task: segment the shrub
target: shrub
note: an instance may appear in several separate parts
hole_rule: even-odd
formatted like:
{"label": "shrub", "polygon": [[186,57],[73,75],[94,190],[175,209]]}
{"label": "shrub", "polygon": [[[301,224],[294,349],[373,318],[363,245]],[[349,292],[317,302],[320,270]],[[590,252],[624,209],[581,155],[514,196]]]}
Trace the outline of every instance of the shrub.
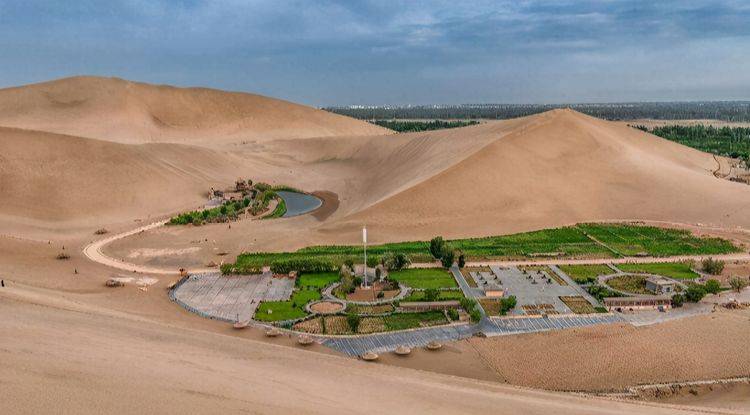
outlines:
{"label": "shrub", "polygon": [[730,287],[735,291],[738,293],[748,286],[748,281],[738,276],[733,276],[735,277],[730,278],[729,283]]}
{"label": "shrub", "polygon": [[430,252],[435,259],[439,259],[442,257],[443,249],[445,244],[443,239],[440,235],[430,240],[430,249],[429,247]]}
{"label": "shrub", "polygon": [[515,296],[511,295],[511,296],[501,299],[501,306],[500,310],[502,315],[508,314],[507,313],[507,312],[513,309],[517,304],[517,300]]}
{"label": "shrub", "polygon": [[470,312],[469,313],[470,317],[472,322],[478,322],[480,321],[482,317],[481,312],[477,309],[475,309]]}
{"label": "shrub", "polygon": [[468,312],[470,312],[475,309],[477,304],[476,300],[469,298],[465,297],[461,299],[460,298],[459,303],[464,310]]}
{"label": "shrub", "polygon": [[361,320],[359,315],[351,313],[350,313],[346,315],[347,322],[352,331],[356,333],[359,326]]}
{"label": "shrub", "polygon": [[424,290],[424,295],[425,301],[431,302],[435,301],[439,298],[440,294],[440,291],[436,289],[432,288]]}
{"label": "shrub", "polygon": [[706,289],[702,285],[696,284],[692,284],[688,286],[685,292],[685,299],[690,302],[699,302],[706,294]]}
{"label": "shrub", "polygon": [[226,215],[228,210],[227,207],[227,205],[221,205],[221,208],[220,206],[219,210],[222,215]]}
{"label": "shrub", "polygon": [[346,265],[349,269],[353,269],[354,267],[354,262],[351,258],[347,258],[349,259],[344,260],[344,265]]}
{"label": "shrub", "polygon": [[271,189],[271,187],[269,184],[261,182],[255,184],[254,188],[260,192],[264,192],[267,190]]}
{"label": "shrub", "polygon": [[704,285],[705,290],[707,293],[714,294],[718,294],[721,290],[721,285],[719,281],[715,279],[709,279]]}
{"label": "shrub", "polygon": [[271,263],[271,271],[278,274],[286,274],[292,271],[305,272],[332,272],[338,270],[335,264],[329,261],[321,259],[304,258],[302,259],[290,259],[276,260]]}
{"label": "shrub", "polygon": [[448,317],[453,321],[457,321],[459,318],[459,314],[457,310],[451,308],[447,310]]}
{"label": "shrub", "polygon": [[465,259],[465,255],[462,253],[461,252],[458,256],[458,267],[460,268],[464,268],[466,263]]}
{"label": "shrub", "polygon": [[723,270],[725,265],[724,261],[719,260],[715,260],[709,257],[702,261],[702,270],[707,273],[713,275],[719,275]]}
{"label": "shrub", "polygon": [[673,307],[681,307],[685,301],[685,297],[681,294],[674,294],[672,297],[671,302]]}

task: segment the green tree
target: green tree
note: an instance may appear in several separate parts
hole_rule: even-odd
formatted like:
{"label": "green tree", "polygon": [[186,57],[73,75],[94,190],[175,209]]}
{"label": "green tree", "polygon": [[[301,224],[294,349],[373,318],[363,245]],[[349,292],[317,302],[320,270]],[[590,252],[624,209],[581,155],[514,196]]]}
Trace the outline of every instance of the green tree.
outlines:
{"label": "green tree", "polygon": [[435,259],[440,259],[442,255],[443,250],[445,243],[441,236],[438,236],[431,239],[430,244],[430,252]]}
{"label": "green tree", "polygon": [[464,268],[466,263],[465,259],[465,255],[461,252],[458,256],[458,267],[460,268]]}
{"label": "green tree", "polygon": [[443,245],[443,246],[440,258],[442,264],[444,268],[449,268],[453,265],[455,258],[455,252],[451,246],[447,245]]}

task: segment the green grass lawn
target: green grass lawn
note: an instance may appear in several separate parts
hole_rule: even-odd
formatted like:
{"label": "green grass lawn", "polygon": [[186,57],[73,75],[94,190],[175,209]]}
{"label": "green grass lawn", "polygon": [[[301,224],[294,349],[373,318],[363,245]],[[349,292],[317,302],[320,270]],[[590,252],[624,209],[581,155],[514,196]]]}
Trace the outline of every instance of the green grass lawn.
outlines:
{"label": "green grass lawn", "polygon": [[446,324],[447,320],[442,311],[427,311],[429,312],[409,313],[398,313],[383,317],[384,318],[386,329],[390,331],[397,330],[402,330],[421,327],[424,326],[430,326],[442,324]]}
{"label": "green grass lawn", "polygon": [[607,280],[607,285],[616,290],[628,293],[639,294],[652,294],[646,290],[646,277],[631,275],[623,275]]}
{"label": "green grass lawn", "polygon": [[685,262],[673,262],[671,263],[634,264],[625,264],[615,265],[624,272],[641,273],[646,273],[655,274],[676,279],[694,279],[700,276],[691,269],[689,264]]}
{"label": "green grass lawn", "polygon": [[299,287],[311,289],[317,289],[319,290],[324,288],[331,284],[340,280],[339,274],[334,272],[323,272],[321,273],[304,273],[298,278],[297,284]]}
{"label": "green grass lawn", "polygon": [[[321,298],[320,293],[316,290],[303,290],[295,291],[289,301],[265,301],[261,303],[256,311],[254,318],[260,321],[281,321],[300,318],[307,315],[304,309],[305,305],[310,302]],[[271,310],[271,315],[267,312]]]}
{"label": "green grass lawn", "polygon": [[[462,290],[440,290],[438,299],[435,301],[439,301],[458,300],[464,297]],[[406,302],[414,302],[427,301],[425,298],[425,291],[414,291],[401,301]]]}
{"label": "green grass lawn", "polygon": [[441,268],[415,268],[391,272],[389,278],[404,284],[412,288],[418,289],[441,288],[453,288],[458,286],[455,280],[450,272]]}
{"label": "green grass lawn", "polygon": [[605,265],[561,265],[558,267],[578,284],[584,284],[594,282],[599,275],[605,275],[615,273],[612,269]]}

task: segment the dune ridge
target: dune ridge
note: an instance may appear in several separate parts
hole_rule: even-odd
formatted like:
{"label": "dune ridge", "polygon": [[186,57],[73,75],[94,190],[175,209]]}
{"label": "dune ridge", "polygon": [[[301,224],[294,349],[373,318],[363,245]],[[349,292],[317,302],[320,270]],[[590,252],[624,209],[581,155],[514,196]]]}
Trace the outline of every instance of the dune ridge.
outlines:
{"label": "dune ridge", "polygon": [[391,131],[372,124],[294,103],[253,94],[223,91],[205,88],[180,88],[164,85],[154,85],[115,78],[80,76],[0,90],[0,125],[133,144],[139,143],[170,142],[210,145],[272,139],[346,135],[366,135],[387,134]]}

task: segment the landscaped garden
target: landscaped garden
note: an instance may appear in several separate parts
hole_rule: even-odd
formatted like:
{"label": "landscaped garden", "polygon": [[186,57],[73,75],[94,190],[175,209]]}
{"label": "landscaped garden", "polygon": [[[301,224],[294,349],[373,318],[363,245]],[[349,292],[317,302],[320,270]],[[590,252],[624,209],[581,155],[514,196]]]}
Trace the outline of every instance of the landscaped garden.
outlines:
{"label": "landscaped garden", "polygon": [[[702,254],[707,255],[738,252],[738,248],[728,241],[719,238],[697,237],[688,231],[627,224],[580,224],[574,226],[501,236],[452,240],[445,241],[446,245],[463,255],[466,260],[505,259],[539,257],[579,258],[606,258],[638,255],[665,256]],[[269,253],[244,253],[239,255],[235,264],[224,264],[223,271],[233,273],[254,273],[264,266],[270,266],[277,273],[295,266],[297,271],[336,271],[344,262],[360,260],[362,253],[361,246],[313,246],[293,252]],[[428,241],[414,241],[368,246],[368,262],[371,267],[380,262],[381,257],[390,252],[408,255],[413,262],[431,262],[435,261]]]}
{"label": "landscaped garden", "polygon": [[609,267],[605,265],[594,265],[559,265],[559,267],[562,271],[573,279],[577,284],[586,284],[595,282],[598,276],[610,274],[615,272]]}
{"label": "landscaped garden", "polygon": [[606,281],[606,284],[613,289],[622,292],[643,295],[647,295],[651,294],[646,288],[646,277],[638,275],[622,275],[610,279]]}
{"label": "landscaped garden", "polygon": [[668,263],[635,264],[620,264],[616,267],[625,272],[634,273],[642,273],[655,274],[680,280],[686,280],[698,278],[699,274],[695,273],[691,268],[690,263],[686,262],[674,262]]}
{"label": "landscaped garden", "polygon": [[598,312],[584,297],[580,296],[561,296],[560,299],[570,310],[577,314],[590,314]]}
{"label": "landscaped garden", "polygon": [[261,302],[256,311],[254,317],[256,320],[268,322],[273,321],[281,321],[297,319],[307,316],[307,313],[304,308],[307,303],[321,298],[319,290],[311,290],[303,289],[294,292],[290,300],[286,301],[267,301]]}
{"label": "landscaped garden", "polygon": [[365,316],[361,317],[350,314],[346,315],[324,316],[312,318],[295,324],[292,329],[309,333],[338,335],[357,334],[367,334],[379,332],[402,330],[446,324],[449,322],[443,311],[428,311],[426,312],[402,313],[395,313],[384,316]]}
{"label": "landscaped garden", "polygon": [[427,290],[415,290],[402,300],[404,302],[413,302],[436,301],[442,301],[459,300],[465,297],[462,291],[457,289],[445,290],[429,289]]}

